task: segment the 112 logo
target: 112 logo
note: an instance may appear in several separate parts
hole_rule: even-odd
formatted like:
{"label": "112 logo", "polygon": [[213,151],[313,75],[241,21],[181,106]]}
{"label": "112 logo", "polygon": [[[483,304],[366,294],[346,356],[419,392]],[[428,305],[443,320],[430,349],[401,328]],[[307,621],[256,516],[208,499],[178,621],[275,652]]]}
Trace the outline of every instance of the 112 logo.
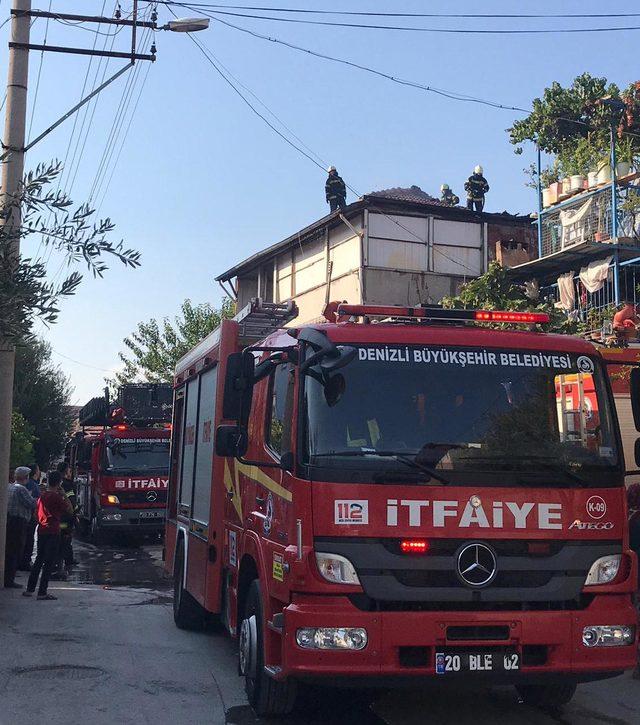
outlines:
{"label": "112 logo", "polygon": [[335,500],[334,505],[334,520],[335,524],[352,525],[365,525],[369,523],[368,516],[368,500]]}

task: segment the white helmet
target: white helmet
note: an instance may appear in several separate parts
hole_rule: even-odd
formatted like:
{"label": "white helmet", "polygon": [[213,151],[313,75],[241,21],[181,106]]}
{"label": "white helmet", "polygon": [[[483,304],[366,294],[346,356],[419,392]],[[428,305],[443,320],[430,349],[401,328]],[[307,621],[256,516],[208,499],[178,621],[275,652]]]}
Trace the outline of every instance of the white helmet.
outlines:
{"label": "white helmet", "polygon": [[332,165],[332,166],[329,167],[327,171],[328,171],[328,173],[334,172],[336,171],[336,167]]}
{"label": "white helmet", "polygon": [[474,173],[482,175],[483,173],[483,168],[481,165],[477,165],[474,169]]}
{"label": "white helmet", "polygon": [[441,191],[444,191],[449,189],[449,185],[445,183],[443,183],[440,188]]}

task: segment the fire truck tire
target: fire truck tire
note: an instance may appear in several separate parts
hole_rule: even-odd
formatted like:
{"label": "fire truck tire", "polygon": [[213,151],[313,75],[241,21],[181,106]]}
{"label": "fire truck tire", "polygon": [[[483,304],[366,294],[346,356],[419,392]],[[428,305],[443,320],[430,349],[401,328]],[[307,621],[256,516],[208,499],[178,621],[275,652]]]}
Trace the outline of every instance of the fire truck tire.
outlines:
{"label": "fire truck tire", "polygon": [[572,682],[560,682],[556,684],[538,685],[521,685],[515,686],[524,703],[533,706],[548,708],[555,708],[566,704],[571,700],[575,693],[577,685]]}
{"label": "fire truck tire", "polygon": [[181,540],[177,547],[175,558],[174,571],[173,577],[174,581],[173,612],[175,625],[179,628],[189,630],[197,630],[202,628],[204,624],[204,611],[198,603],[185,589],[183,584],[184,580],[184,545]]}
{"label": "fire truck tire", "polygon": [[99,546],[103,544],[105,540],[104,532],[103,532],[98,523],[98,518],[94,515],[91,520],[90,527],[90,540],[93,545]]}
{"label": "fire truck tire", "polygon": [[245,690],[250,704],[258,716],[279,716],[291,713],[295,705],[297,693],[297,683],[292,680],[278,681],[267,675],[264,670],[263,609],[259,582],[255,579],[250,585],[239,635],[239,669],[245,680]]}

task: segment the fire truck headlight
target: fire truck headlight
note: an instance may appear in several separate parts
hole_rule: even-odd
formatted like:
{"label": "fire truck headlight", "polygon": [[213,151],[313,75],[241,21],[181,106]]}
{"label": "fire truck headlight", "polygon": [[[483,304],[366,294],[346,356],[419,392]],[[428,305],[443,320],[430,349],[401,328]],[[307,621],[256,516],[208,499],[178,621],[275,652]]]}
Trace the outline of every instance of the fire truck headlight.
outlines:
{"label": "fire truck headlight", "polygon": [[296,635],[297,644],[301,647],[307,649],[336,650],[361,650],[366,647],[368,639],[366,630],[362,628],[309,628],[298,629]]}
{"label": "fire truck headlight", "polygon": [[320,552],[316,552],[316,560],[318,569],[323,578],[332,583],[359,585],[360,583],[355,569],[349,560],[342,556],[334,554]]}
{"label": "fire truck headlight", "polygon": [[613,581],[617,575],[620,568],[621,558],[620,553],[599,558],[592,565],[585,581],[585,586],[602,584],[606,584]]}
{"label": "fire truck headlight", "polygon": [[616,626],[618,625],[601,626],[592,625],[584,628],[582,638],[583,644],[588,647],[596,647],[600,646],[605,647],[632,645],[635,640],[635,628],[631,626]]}
{"label": "fire truck headlight", "polygon": [[106,499],[108,504],[116,505],[120,503],[119,500],[118,496],[110,494],[111,495],[107,495]]}

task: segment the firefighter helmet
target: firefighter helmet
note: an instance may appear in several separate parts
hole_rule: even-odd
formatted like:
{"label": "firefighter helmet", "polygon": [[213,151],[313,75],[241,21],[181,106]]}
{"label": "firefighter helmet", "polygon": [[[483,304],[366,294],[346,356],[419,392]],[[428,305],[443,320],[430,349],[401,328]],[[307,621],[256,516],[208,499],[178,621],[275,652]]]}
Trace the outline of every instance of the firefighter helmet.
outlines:
{"label": "firefighter helmet", "polygon": [[483,168],[481,165],[477,165],[474,169],[474,173],[482,175],[483,173]]}
{"label": "firefighter helmet", "polygon": [[327,169],[328,173],[331,173],[336,171],[336,167],[332,165]]}
{"label": "firefighter helmet", "polygon": [[449,190],[449,185],[445,183],[443,183],[440,188],[441,191]]}

